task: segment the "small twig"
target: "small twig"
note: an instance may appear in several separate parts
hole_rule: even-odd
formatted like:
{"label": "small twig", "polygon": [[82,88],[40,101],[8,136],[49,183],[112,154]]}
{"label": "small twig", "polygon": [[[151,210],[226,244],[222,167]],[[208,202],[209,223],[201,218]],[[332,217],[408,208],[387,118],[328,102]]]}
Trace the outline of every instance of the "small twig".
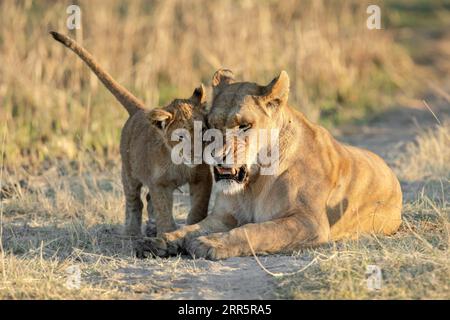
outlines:
{"label": "small twig", "polygon": [[412,232],[414,236],[418,239],[427,247],[431,250],[434,251],[434,247],[425,239],[418,234],[418,233],[413,230],[410,224],[406,218],[405,217],[404,221],[408,229]]}
{"label": "small twig", "polygon": [[441,123],[437,116],[436,115],[430,107],[425,100],[422,100],[424,104],[432,114],[438,123],[440,126],[441,124]]}
{"label": "small twig", "polygon": [[274,277],[278,277],[291,276],[298,274],[304,271],[310,267],[310,266],[319,261],[328,261],[334,258],[338,254],[337,252],[333,254],[333,255],[326,259],[321,259],[317,256],[301,269],[297,271],[289,273],[276,273],[272,272],[265,267],[257,256],[251,243],[246,230],[244,228],[244,233],[246,237],[248,243],[253,256],[258,264],[261,268],[264,271],[268,274]]}
{"label": "small twig", "polygon": [[77,248],[74,248],[74,252],[77,256],[81,258],[80,255],[83,255],[92,257],[100,259],[112,260],[116,260],[116,258],[112,257],[104,256],[106,255],[92,253],[84,252],[81,250]]}
{"label": "small twig", "polygon": [[274,273],[270,271],[264,266],[256,255],[256,254],[251,243],[246,230],[244,229],[244,233],[246,237],[246,239],[248,243],[253,256],[258,264],[262,269],[264,271],[268,274],[274,277],[280,277],[284,275],[281,273]]}

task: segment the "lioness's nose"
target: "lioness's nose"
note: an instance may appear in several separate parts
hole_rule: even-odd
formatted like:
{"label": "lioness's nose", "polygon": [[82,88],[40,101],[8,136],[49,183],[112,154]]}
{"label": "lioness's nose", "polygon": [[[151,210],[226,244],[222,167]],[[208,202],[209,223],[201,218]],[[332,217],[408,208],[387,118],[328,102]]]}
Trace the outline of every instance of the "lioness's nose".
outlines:
{"label": "lioness's nose", "polygon": [[231,150],[231,147],[229,146],[224,145],[221,150],[217,150],[213,155],[213,158],[216,166],[224,166],[224,163],[226,163],[226,159]]}

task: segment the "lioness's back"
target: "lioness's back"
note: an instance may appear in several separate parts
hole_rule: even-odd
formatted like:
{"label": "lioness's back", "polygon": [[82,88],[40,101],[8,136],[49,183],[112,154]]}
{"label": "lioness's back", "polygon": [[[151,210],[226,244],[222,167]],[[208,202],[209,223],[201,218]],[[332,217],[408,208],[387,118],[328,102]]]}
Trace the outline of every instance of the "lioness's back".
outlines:
{"label": "lioness's back", "polygon": [[345,158],[345,162],[342,178],[352,182],[347,184],[346,190],[341,191],[339,190],[333,192],[346,194],[346,198],[340,201],[349,205],[342,209],[342,214],[331,226],[331,234],[332,240],[337,240],[343,238],[356,238],[360,233],[392,234],[397,230],[401,223],[402,195],[400,184],[396,176],[382,158],[368,150],[346,145],[343,146],[348,154]]}

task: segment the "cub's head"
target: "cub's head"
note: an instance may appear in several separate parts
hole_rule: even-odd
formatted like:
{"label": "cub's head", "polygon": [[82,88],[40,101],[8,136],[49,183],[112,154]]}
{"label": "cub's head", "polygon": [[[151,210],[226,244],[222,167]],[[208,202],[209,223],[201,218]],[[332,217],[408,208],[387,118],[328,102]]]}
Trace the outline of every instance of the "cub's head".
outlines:
{"label": "cub's head", "polygon": [[[206,111],[206,94],[204,86],[202,85],[195,89],[191,97],[187,99],[174,99],[171,103],[164,107],[151,110],[147,115],[151,123],[157,130],[164,143],[171,151],[172,161],[176,164],[185,164],[192,167],[202,162],[194,157],[201,151],[201,136],[205,121]],[[200,140],[200,146],[197,144]]]}
{"label": "cub's head", "polygon": [[287,104],[289,92],[289,76],[283,71],[267,85],[260,85],[249,82],[235,82],[232,71],[225,69],[220,69],[214,75],[212,80],[213,92],[212,108],[207,118],[207,127],[221,131],[224,136],[223,148],[213,156],[216,160],[213,167],[214,177],[218,187],[226,194],[234,194],[241,191],[259,175],[269,175],[277,173],[279,157],[278,134],[283,122],[283,111]]}

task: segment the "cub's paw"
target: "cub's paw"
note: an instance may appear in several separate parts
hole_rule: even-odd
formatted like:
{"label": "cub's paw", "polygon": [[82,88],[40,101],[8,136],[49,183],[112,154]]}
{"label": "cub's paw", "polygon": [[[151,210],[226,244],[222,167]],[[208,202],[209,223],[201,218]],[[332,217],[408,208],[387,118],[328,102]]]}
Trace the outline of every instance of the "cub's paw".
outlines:
{"label": "cub's paw", "polygon": [[139,227],[133,226],[125,225],[122,231],[120,232],[119,237],[124,238],[134,239],[142,237],[142,235],[141,231]]}
{"label": "cub's paw", "polygon": [[226,248],[220,236],[212,235],[207,236],[202,236],[195,238],[186,239],[185,244],[185,250],[194,258],[203,258],[211,260],[216,260],[225,259],[232,256],[230,251]]}
{"label": "cub's paw", "polygon": [[140,258],[157,257],[168,257],[177,254],[179,249],[177,245],[161,237],[153,237],[151,238],[145,238],[135,241],[134,248],[136,255],[136,257]]}
{"label": "cub's paw", "polygon": [[171,233],[165,233],[158,237],[144,237],[143,239],[139,239],[134,242],[134,249],[137,258],[157,257],[165,258],[171,256],[177,255],[180,251],[181,247],[180,243],[182,243],[184,239],[173,239],[170,237]]}
{"label": "cub's paw", "polygon": [[137,258],[143,259],[153,257],[167,257],[168,255],[167,244],[165,240],[160,238],[145,238],[137,240],[133,243],[134,248],[133,248]]}

